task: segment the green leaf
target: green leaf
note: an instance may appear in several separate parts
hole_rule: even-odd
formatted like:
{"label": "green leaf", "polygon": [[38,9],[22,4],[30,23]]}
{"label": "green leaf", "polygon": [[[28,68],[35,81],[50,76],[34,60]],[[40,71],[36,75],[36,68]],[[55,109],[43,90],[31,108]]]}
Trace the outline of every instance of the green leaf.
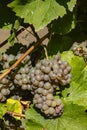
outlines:
{"label": "green leaf", "polygon": [[[78,87],[78,84],[72,83],[74,84],[71,84],[70,88],[65,90],[63,93],[63,94],[65,98],[63,99],[66,101],[71,101],[75,104],[77,104],[81,106],[84,106],[87,110],[87,89],[86,89],[79,85]],[[68,95],[69,96],[67,96],[67,95]],[[66,97],[65,97],[65,96],[66,96]]]}
{"label": "green leaf", "polygon": [[4,4],[3,5],[0,1],[0,28],[4,28],[11,29],[12,27],[12,26],[17,18],[15,15],[15,13],[9,8]]}
{"label": "green leaf", "polygon": [[81,106],[75,105],[73,104],[68,102],[65,106],[64,108],[64,112],[62,117],[60,118],[61,126],[60,125],[59,130],[86,130],[87,128],[87,124],[86,122],[87,118],[86,120],[87,116],[87,113],[84,112],[84,107],[79,107]]}
{"label": "green leaf", "polygon": [[51,39],[48,44],[47,49],[49,57],[50,56],[55,55],[59,52],[62,52],[70,49],[70,48],[73,43],[72,38],[70,36],[66,35],[62,36],[61,34],[61,36],[57,34],[53,34],[55,35],[52,35]]}
{"label": "green leaf", "polygon": [[16,29],[17,31],[20,26],[20,19],[16,19],[18,20],[15,20],[14,27],[15,31]]}
{"label": "green leaf", "polygon": [[61,35],[63,35],[68,33],[73,29],[75,28],[75,24],[73,16],[73,13],[69,12],[67,12],[67,14],[63,16],[63,17],[56,20],[51,24],[52,28],[51,26],[51,31],[55,32]]}
{"label": "green leaf", "polygon": [[7,109],[5,105],[6,104],[1,104],[0,102],[0,118],[1,120],[6,113]]}
{"label": "green leaf", "polygon": [[15,33],[13,32],[8,39],[8,42],[12,45],[14,45]]}
{"label": "green leaf", "polygon": [[69,63],[72,68],[72,73],[71,71],[72,75],[72,81],[76,82],[77,80],[77,83],[81,75],[81,73],[86,65],[84,59],[82,57],[76,56],[74,55],[72,51],[66,51],[61,54],[62,59],[68,61]]}
{"label": "green leaf", "polygon": [[[31,108],[28,110],[27,110],[25,114],[26,114],[26,119],[30,120],[29,121],[28,124],[30,128],[31,125],[32,129],[34,125],[35,125],[35,129],[37,125],[37,128],[41,129],[42,128],[45,126],[46,122],[44,117],[40,115],[41,114],[37,112],[33,107],[32,105]],[[31,124],[34,124],[33,126]],[[36,117],[36,118],[35,119],[35,117]],[[30,125],[29,124],[30,122]]]}
{"label": "green leaf", "polygon": [[75,8],[76,2],[78,0],[72,0],[67,3],[68,7],[69,10],[72,11],[73,11],[74,6]]}
{"label": "green leaf", "polygon": [[75,104],[81,105],[87,108],[87,67],[83,59],[83,58],[76,56],[70,51],[66,52],[63,52],[62,54],[62,58],[63,60],[67,60],[72,67],[72,81],[69,87],[70,88],[66,88],[65,91],[64,89],[62,93],[64,97],[64,100],[69,101],[71,101]]}
{"label": "green leaf", "polygon": [[43,28],[49,23],[53,20],[59,17],[59,16],[61,17],[65,16],[63,15],[67,13],[66,12],[65,8],[58,3],[57,4],[56,0],[44,0],[46,1],[40,0],[28,0],[25,2],[23,2],[19,0],[17,0],[13,1],[10,5],[9,3],[9,7],[11,7],[12,8],[15,13],[16,11],[16,15],[20,17],[20,18],[24,18],[24,22],[27,23],[33,24],[35,28],[36,32],[37,31]]}
{"label": "green leaf", "polygon": [[87,130],[87,122],[86,124],[87,117],[87,113],[84,112],[84,108],[77,105],[75,105],[71,103],[68,102],[68,103],[64,105],[64,110],[63,115],[55,119],[47,119],[40,115],[42,114],[38,113],[37,112],[32,106],[29,110],[26,111],[26,118],[25,120],[26,130],[46,130],[44,129],[49,130]]}
{"label": "green leaf", "polygon": [[78,80],[74,82],[74,81],[70,84],[70,88],[69,89],[65,89],[63,92],[63,94],[65,98],[66,101],[71,101],[75,104],[81,105],[85,107],[86,107],[87,110],[87,67],[86,67],[82,70],[81,70],[79,74],[80,74],[79,77],[79,79]]}

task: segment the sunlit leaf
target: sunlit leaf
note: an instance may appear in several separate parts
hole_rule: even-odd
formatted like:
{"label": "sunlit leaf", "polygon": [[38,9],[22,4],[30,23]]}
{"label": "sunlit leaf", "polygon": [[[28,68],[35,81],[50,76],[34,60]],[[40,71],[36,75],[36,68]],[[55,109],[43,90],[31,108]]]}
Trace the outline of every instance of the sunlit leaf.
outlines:
{"label": "sunlit leaf", "polygon": [[33,107],[30,109],[26,111],[26,120],[25,122],[26,126],[26,130],[35,130],[35,127],[38,130],[54,130],[52,129],[57,130],[84,130],[82,129],[86,130],[87,129],[87,125],[86,121],[87,119],[87,115],[84,111],[84,108],[82,107],[77,106],[79,105],[73,105],[73,104],[68,102],[68,104],[65,104],[64,109],[63,115],[55,119],[47,119],[40,115],[42,114],[38,113],[34,108],[33,110]]}
{"label": "sunlit leaf", "polygon": [[36,30],[37,31],[43,28],[44,27],[53,20],[59,17],[59,16],[61,17],[65,16],[63,15],[67,13],[66,12],[65,8],[56,2],[56,0],[44,0],[46,1],[40,0],[28,0],[24,2],[19,0],[17,0],[13,1],[10,5],[9,3],[9,7],[12,7],[13,11],[15,11],[17,16],[22,17],[20,18],[24,18],[24,22],[27,23],[33,24]]}
{"label": "sunlit leaf", "polygon": [[[20,102],[20,101],[12,99],[8,99],[7,102],[7,107],[8,111],[14,112],[20,114],[22,113],[22,106]],[[17,117],[15,117],[19,119],[21,118]]]}

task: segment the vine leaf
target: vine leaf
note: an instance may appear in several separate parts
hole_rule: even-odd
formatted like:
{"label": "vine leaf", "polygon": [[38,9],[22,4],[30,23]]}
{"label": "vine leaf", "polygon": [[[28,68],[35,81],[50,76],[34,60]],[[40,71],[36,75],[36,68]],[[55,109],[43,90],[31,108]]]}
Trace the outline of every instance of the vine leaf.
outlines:
{"label": "vine leaf", "polygon": [[[13,112],[15,112],[19,114],[22,114],[22,106],[20,102],[20,101],[13,99],[9,98],[8,100],[7,98],[7,104],[6,102],[7,108],[7,110]],[[14,118],[20,119],[20,117],[16,117]]]}
{"label": "vine leaf", "polygon": [[34,130],[36,129],[39,130],[65,130],[87,130],[87,125],[86,121],[87,119],[87,115],[84,111],[84,107],[81,107],[77,105],[75,105],[70,102],[68,102],[68,103],[64,105],[64,110],[63,115],[55,119],[46,119],[32,107],[26,111],[26,120],[25,118],[26,122],[25,120],[26,128],[26,130],[32,130],[30,129]]}
{"label": "vine leaf", "polygon": [[76,4],[76,0],[72,0],[67,3],[68,7],[69,10],[72,11],[73,11],[73,7],[74,8]]}
{"label": "vine leaf", "polygon": [[74,55],[72,51],[66,51],[61,54],[62,60],[64,60],[68,61],[71,67],[72,67],[72,72],[71,70],[72,76],[72,81],[79,83],[78,82],[78,81],[81,76],[81,74],[86,65],[84,59],[82,57],[76,56]]}
{"label": "vine leaf", "polygon": [[81,105],[87,108],[87,67],[83,59],[83,58],[76,56],[70,51],[67,52],[63,52],[62,55],[62,59],[67,60],[70,64],[72,67],[72,81],[68,89],[67,87],[62,93],[64,97],[64,100],[69,101],[71,101],[75,104]]}
{"label": "vine leaf", "polygon": [[3,5],[1,1],[0,4],[0,28],[9,29],[13,28],[12,27],[12,26],[17,18],[15,15],[15,13],[9,8],[4,4]]}
{"label": "vine leaf", "polygon": [[0,102],[0,118],[1,120],[6,113],[7,109],[5,104],[1,104]]}
{"label": "vine leaf", "polygon": [[15,33],[13,32],[8,39],[8,42],[12,45],[14,45]]}
{"label": "vine leaf", "polygon": [[55,32],[61,35],[67,34],[68,33],[73,29],[75,28],[75,22],[73,18],[73,13],[69,12],[66,12],[68,13],[61,18],[59,18],[52,23],[51,27],[51,31]]}
{"label": "vine leaf", "polygon": [[[67,35],[63,35],[65,36],[61,35],[61,36],[57,34],[53,34],[55,35],[52,35],[51,40],[49,42],[47,47],[48,55],[52,57],[52,56],[57,54],[58,52],[62,52],[70,49],[71,45],[72,45],[73,41],[71,37]],[[53,44],[54,42],[54,46]]]}
{"label": "vine leaf", "polygon": [[[82,105],[83,106],[87,109],[87,67],[86,67],[82,70],[81,70],[79,74],[80,74],[79,77],[79,79],[78,80],[74,82],[75,81],[72,82],[69,89],[65,89],[63,93],[64,95],[65,93],[66,97],[65,100],[69,101],[73,101],[74,104]],[[68,92],[69,94],[69,96],[67,96]]]}
{"label": "vine leaf", "polygon": [[[78,105],[84,106],[87,109],[87,88],[85,89],[86,86],[85,86],[85,83],[84,86],[78,85],[79,84],[73,83],[71,85],[69,89],[67,89],[63,92],[63,94],[65,98],[63,99],[67,101],[72,101],[74,104],[78,104]],[[69,96],[67,96],[68,94]],[[65,97],[66,96],[66,97]]]}
{"label": "vine leaf", "polygon": [[43,28],[49,23],[53,20],[59,17],[59,16],[62,17],[66,14],[66,12],[65,7],[56,2],[56,0],[44,0],[46,1],[38,0],[28,0],[25,2],[23,2],[19,0],[16,0],[14,1],[8,5],[8,6],[12,8],[15,13],[16,11],[16,15],[22,18],[24,18],[24,22],[27,23],[33,24],[35,28],[36,32],[37,31]]}

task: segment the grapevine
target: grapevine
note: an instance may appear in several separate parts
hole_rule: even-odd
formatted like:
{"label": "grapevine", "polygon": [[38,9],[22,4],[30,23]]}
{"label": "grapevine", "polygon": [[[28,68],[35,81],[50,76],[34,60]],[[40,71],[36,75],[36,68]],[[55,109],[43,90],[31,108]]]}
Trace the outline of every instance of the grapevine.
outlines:
{"label": "grapevine", "polygon": [[87,130],[87,73],[87,27],[87,4],[86,0],[68,0],[64,1],[52,0],[29,0],[23,1],[21,0],[7,1],[4,0],[0,2],[0,130]]}

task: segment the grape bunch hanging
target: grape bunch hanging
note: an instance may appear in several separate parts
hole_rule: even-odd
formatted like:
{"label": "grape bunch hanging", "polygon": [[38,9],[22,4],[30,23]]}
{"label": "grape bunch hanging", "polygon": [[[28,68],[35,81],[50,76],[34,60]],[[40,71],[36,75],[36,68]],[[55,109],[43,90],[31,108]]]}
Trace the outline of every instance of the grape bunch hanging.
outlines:
{"label": "grape bunch hanging", "polygon": [[75,55],[82,57],[86,60],[84,61],[87,61],[87,40],[84,41],[80,43],[77,42],[73,43],[73,44],[70,50],[72,50]]}
{"label": "grape bunch hanging", "polygon": [[[21,65],[18,66],[14,71],[15,72],[12,72],[7,76],[0,81],[0,100],[1,102],[5,101],[7,97],[9,97],[10,94],[12,98],[13,96],[16,100],[16,98],[18,99],[22,98],[20,96],[15,94],[15,92],[15,90],[17,94],[18,92],[19,90],[19,93],[21,93],[21,89],[25,90],[29,88],[30,90],[29,85],[30,87],[29,82],[29,81],[28,77],[31,66],[32,67],[30,59],[30,57],[28,54],[25,59],[22,61]],[[3,70],[8,69],[14,61],[17,61],[21,56],[22,55],[24,54],[22,53],[17,52],[19,53],[15,56],[12,54],[3,54],[2,56],[1,63]],[[14,95],[11,94],[13,94],[14,92]],[[16,90],[18,89],[18,91]]]}
{"label": "grape bunch hanging", "polygon": [[[62,114],[63,110],[63,104],[61,98],[60,98],[62,87],[70,83],[72,75],[70,74],[71,70],[71,68],[68,63],[69,62],[63,61],[62,61],[60,56],[58,54],[54,56],[53,59],[43,59],[38,61],[35,66],[32,66],[32,63],[29,55],[27,55],[25,59],[21,62],[21,65],[17,67],[14,71],[15,72],[11,72],[11,74],[7,76],[0,81],[0,101],[2,102],[6,100],[9,96],[9,95],[13,96],[15,96],[10,94],[16,89],[14,88],[20,88],[20,91],[30,91],[33,95],[33,102],[35,107],[41,110],[42,113],[51,118],[54,117],[59,116]],[[24,53],[17,53],[17,55],[15,56],[11,54],[3,54],[2,57],[1,64],[3,69],[5,69],[9,68],[12,63],[20,58],[20,56]],[[55,96],[57,91],[58,91],[58,97]]]}
{"label": "grape bunch hanging", "polygon": [[70,83],[71,79],[71,73],[70,75],[71,68],[68,64],[68,62],[64,61],[62,61],[60,57],[58,56],[60,55],[55,55],[53,59],[49,60],[44,59],[38,62],[35,67],[31,69],[30,74],[31,87],[31,91],[34,95],[34,97],[33,101],[35,105],[35,107],[40,109],[43,113],[49,117],[58,116],[60,116],[62,113],[63,109],[63,105],[61,99],[57,98],[55,98],[56,89],[58,89],[60,93],[60,91],[61,87]]}

